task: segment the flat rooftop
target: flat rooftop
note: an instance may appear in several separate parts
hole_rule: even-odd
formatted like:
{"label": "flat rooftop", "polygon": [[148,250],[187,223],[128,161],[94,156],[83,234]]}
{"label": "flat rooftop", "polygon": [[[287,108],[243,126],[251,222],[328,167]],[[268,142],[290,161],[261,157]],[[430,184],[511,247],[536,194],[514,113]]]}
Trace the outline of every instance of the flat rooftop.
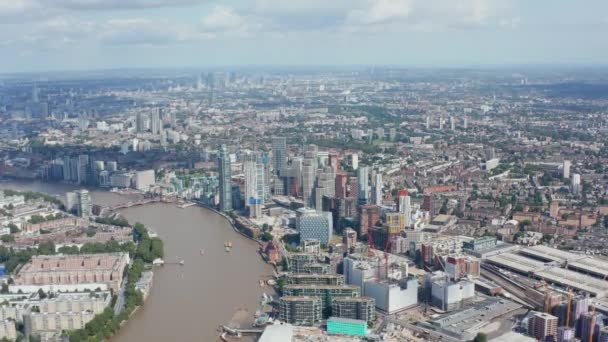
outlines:
{"label": "flat rooftop", "polygon": [[585,257],[575,261],[568,261],[567,268],[580,271],[584,273],[588,273],[601,278],[604,279],[608,277],[608,262],[604,260],[598,258],[592,257]]}
{"label": "flat rooftop", "polygon": [[499,266],[514,270],[518,272],[525,273],[536,272],[548,267],[545,263],[520,255],[509,252],[492,256],[487,258],[486,261]]}
{"label": "flat rooftop", "polygon": [[524,248],[519,251],[522,254],[526,255],[543,260],[549,262],[554,261],[562,263],[566,261],[570,262],[573,261],[582,259],[586,257],[585,255],[572,253],[554,248],[542,245],[535,246]]}
{"label": "flat rooftop", "polygon": [[608,281],[600,279],[574,271],[557,267],[553,267],[534,273],[538,277],[544,279],[549,282],[556,283],[579,290],[587,292],[598,297],[602,297],[608,294]]}
{"label": "flat rooftop", "polygon": [[18,271],[19,275],[31,273],[57,272],[66,271],[88,271],[92,270],[99,271],[122,271],[122,267],[128,262],[128,256],[124,253],[115,253],[111,254],[95,254],[73,255],[52,255],[35,256]]}

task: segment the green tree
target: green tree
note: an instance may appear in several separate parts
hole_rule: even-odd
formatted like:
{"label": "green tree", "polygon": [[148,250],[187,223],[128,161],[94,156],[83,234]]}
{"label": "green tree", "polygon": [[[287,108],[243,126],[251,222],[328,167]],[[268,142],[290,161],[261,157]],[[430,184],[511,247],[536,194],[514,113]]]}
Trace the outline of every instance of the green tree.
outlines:
{"label": "green tree", "polygon": [[14,224],[14,223],[10,223],[6,226],[10,229],[10,233],[13,234],[15,234],[20,232],[20,230],[17,225]]}
{"label": "green tree", "polygon": [[473,340],[473,342],[487,342],[488,340],[487,335],[485,333],[479,332],[475,337]]}
{"label": "green tree", "polygon": [[0,240],[5,243],[12,242],[16,241],[14,236],[9,234],[5,234],[5,235],[0,236]]}

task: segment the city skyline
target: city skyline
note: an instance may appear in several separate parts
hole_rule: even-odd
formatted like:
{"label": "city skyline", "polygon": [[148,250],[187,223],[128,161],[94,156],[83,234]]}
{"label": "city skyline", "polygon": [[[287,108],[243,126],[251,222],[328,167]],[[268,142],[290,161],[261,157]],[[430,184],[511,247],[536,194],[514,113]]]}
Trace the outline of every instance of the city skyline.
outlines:
{"label": "city skyline", "polygon": [[239,65],[350,65],[455,66],[542,64],[571,64],[578,65],[603,64],[608,54],[602,34],[608,26],[608,19],[605,15],[608,4],[598,1],[587,2],[585,6],[576,6],[574,2],[475,0],[422,2],[418,0],[365,0],[332,2],[261,0],[254,1],[140,0],[112,1],[86,0],[59,0],[53,1],[21,0],[0,3],[0,52],[2,56],[1,73],[37,71],[137,68],[193,67]]}

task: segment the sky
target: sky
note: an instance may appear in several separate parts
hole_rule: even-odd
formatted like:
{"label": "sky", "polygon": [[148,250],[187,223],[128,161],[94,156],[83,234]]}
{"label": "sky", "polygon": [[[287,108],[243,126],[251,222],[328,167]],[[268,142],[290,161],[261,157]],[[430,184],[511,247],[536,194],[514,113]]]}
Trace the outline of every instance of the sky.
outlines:
{"label": "sky", "polygon": [[434,67],[465,66],[497,66],[531,64],[571,64],[582,65],[605,64],[608,60],[608,0],[272,0],[0,0],[0,72],[113,69],[118,68],[164,68],[273,65],[386,65]]}

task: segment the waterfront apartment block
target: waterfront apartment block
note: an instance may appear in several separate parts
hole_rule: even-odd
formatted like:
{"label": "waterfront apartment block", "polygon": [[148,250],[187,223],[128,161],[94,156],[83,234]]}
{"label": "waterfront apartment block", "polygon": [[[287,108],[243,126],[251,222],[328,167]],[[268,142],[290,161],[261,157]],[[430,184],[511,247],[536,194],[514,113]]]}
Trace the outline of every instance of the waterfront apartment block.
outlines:
{"label": "waterfront apartment block", "polygon": [[300,296],[286,296],[280,298],[279,305],[279,317],[282,322],[284,322],[296,325],[308,326],[312,326],[317,323],[322,319],[322,301],[320,297]]}
{"label": "waterfront apartment block", "polygon": [[349,298],[343,297],[345,298],[337,298],[333,300],[331,313],[332,317],[338,317],[365,321],[370,322],[375,320],[375,302],[374,298],[364,297]]}
{"label": "waterfront apartment block", "polygon": [[25,335],[36,334],[40,334],[43,341],[58,335],[64,330],[77,330],[82,328],[95,317],[95,313],[91,311],[81,311],[83,312],[44,313],[39,313],[33,312],[28,315],[24,316]]}
{"label": "waterfront apartment block", "polygon": [[286,285],[284,288],[284,292],[285,296],[313,296],[321,298],[324,312],[330,311],[332,302],[335,298],[346,297],[359,297],[361,293],[360,287],[353,285]]}
{"label": "waterfront apartment block", "polygon": [[294,273],[307,273],[303,265],[311,264],[316,262],[316,256],[306,253],[294,253],[289,256],[290,266],[290,271]]}
{"label": "waterfront apartment block", "polygon": [[96,283],[105,284],[111,289],[115,291],[119,289],[123,276],[123,272],[129,261],[129,255],[125,253],[116,253],[112,254],[84,255],[73,255],[35,256],[26,264],[21,268],[14,278],[14,285],[48,285],[81,284]]}
{"label": "waterfront apartment block", "polygon": [[0,339],[4,340],[8,340],[11,341],[16,340],[17,336],[16,327],[14,321],[11,319],[5,319],[0,321]]}
{"label": "waterfront apartment block", "polygon": [[302,266],[301,270],[304,271],[301,273],[314,274],[326,274],[330,273],[330,264],[312,263],[310,264],[306,264]]}
{"label": "waterfront apartment block", "polygon": [[302,285],[310,284],[311,285],[343,285],[345,282],[344,276],[337,274],[292,274],[287,275],[287,284]]}

